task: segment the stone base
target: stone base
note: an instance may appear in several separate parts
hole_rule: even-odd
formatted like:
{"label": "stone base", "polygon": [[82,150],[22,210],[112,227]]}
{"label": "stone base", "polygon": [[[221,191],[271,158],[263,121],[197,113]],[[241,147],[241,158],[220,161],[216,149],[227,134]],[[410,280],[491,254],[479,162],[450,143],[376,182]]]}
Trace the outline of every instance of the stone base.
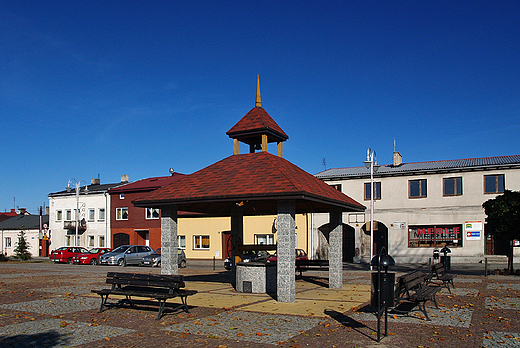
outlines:
{"label": "stone base", "polygon": [[277,269],[276,264],[270,263],[271,264],[260,262],[238,262],[236,268],[236,291],[246,293],[277,293]]}

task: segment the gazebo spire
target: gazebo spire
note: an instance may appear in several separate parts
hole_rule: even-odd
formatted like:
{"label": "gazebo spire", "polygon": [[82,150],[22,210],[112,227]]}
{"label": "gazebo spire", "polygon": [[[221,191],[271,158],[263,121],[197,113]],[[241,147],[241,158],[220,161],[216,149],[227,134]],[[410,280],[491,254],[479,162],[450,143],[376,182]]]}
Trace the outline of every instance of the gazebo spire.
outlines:
{"label": "gazebo spire", "polygon": [[261,107],[261,103],[260,88],[259,73],[257,76],[257,83],[256,94],[255,107]]}

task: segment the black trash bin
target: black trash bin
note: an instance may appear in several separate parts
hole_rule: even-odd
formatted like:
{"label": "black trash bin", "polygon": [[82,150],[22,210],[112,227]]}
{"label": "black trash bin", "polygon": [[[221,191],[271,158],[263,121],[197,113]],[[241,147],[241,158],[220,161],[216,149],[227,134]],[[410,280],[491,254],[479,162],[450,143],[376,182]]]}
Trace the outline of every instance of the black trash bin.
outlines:
{"label": "black trash bin", "polygon": [[371,277],[371,307],[376,308],[378,307],[378,289],[380,284],[380,308],[394,307],[395,296],[394,295],[395,273],[372,272]]}
{"label": "black trash bin", "polygon": [[441,256],[440,258],[440,262],[443,263],[445,270],[447,270],[447,271],[451,269],[451,256]]}

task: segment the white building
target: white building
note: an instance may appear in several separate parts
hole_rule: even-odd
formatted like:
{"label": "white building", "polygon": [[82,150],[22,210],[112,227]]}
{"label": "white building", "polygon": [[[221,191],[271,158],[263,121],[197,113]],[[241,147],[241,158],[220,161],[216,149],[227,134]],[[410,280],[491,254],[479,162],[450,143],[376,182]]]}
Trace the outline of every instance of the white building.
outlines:
{"label": "white building", "polygon": [[[69,190],[65,190],[49,194],[49,208],[50,250],[65,246],[81,246],[86,248],[99,247],[110,247],[110,198],[108,194],[108,189],[128,182],[128,176],[122,175],[122,183],[105,184],[101,185],[99,179],[91,179],[91,185],[80,187],[78,197],[74,186]],[[79,208],[79,214],[77,214],[77,205]],[[79,222],[77,230],[76,228],[77,220]],[[74,241],[77,233],[77,242]]]}
{"label": "white building", "polygon": [[45,227],[48,222],[48,215],[29,215],[21,214],[0,222],[1,246],[1,252],[5,255],[10,256],[14,256],[14,250],[18,244],[19,234],[22,229],[25,233],[25,238],[28,246],[28,250],[32,256],[39,256],[40,239],[44,236],[40,234],[43,233]]}
{"label": "white building", "polygon": [[[433,255],[433,251],[446,245],[451,249],[452,263],[463,262],[478,262],[486,255],[505,254],[501,244],[485,232],[485,214],[481,204],[507,190],[520,191],[520,155],[429,162],[403,163],[401,155],[395,151],[393,165],[382,165],[374,174],[374,256],[384,245],[397,262],[425,262]],[[317,177],[334,186],[359,202],[365,203],[367,210],[360,214],[344,214],[344,261],[369,261],[370,255],[370,170],[364,167],[358,167],[331,169],[316,174]],[[312,219],[311,233],[322,244],[310,253],[320,253],[326,240],[328,217],[316,213]]]}

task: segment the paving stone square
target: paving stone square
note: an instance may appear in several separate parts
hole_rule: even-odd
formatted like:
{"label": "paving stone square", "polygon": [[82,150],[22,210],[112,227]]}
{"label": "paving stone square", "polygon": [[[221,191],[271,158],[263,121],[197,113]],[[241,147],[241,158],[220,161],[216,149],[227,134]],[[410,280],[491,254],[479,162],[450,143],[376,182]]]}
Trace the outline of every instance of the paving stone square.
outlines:
{"label": "paving stone square", "polygon": [[[421,311],[415,310],[407,314],[403,314],[393,313],[391,309],[388,310],[388,322],[399,323],[422,324],[461,327],[467,328],[470,327],[473,311],[469,309],[453,308],[443,308],[437,309],[434,307],[427,307],[428,316],[431,320],[427,321]],[[346,315],[350,318],[360,322],[367,321],[375,321],[378,319],[374,313],[364,310],[352,313]]]}
{"label": "paving stone square", "polygon": [[520,298],[508,297],[504,297],[500,298],[496,297],[486,297],[485,300],[485,308],[488,309],[514,309],[519,310],[520,308]]}
{"label": "paving stone square", "polygon": [[491,290],[509,290],[520,291],[520,284],[499,283],[492,283],[487,285],[486,289]]}
{"label": "paving stone square", "polygon": [[84,297],[69,298],[62,297],[60,298],[55,298],[8,304],[0,305],[0,308],[43,314],[50,314],[55,315],[99,308],[101,299]]}
{"label": "paving stone square", "polygon": [[105,325],[99,325],[56,319],[47,319],[14,324],[4,326],[0,335],[0,347],[70,347],[92,342],[103,339],[113,337],[134,331],[134,330]]}
{"label": "paving stone square", "polygon": [[165,330],[195,334],[227,338],[240,341],[246,341],[269,344],[273,344],[290,339],[290,338],[314,327],[320,323],[320,319],[307,317],[284,315],[275,315],[253,312],[236,312],[232,311],[220,313],[216,315],[198,319],[186,323],[173,325],[165,328]]}
{"label": "paving stone square", "polygon": [[515,348],[520,346],[520,333],[496,332],[491,332],[488,334],[484,334],[482,345],[482,347],[487,348],[507,348],[512,347],[510,348],[516,347]]}
{"label": "paving stone square", "polygon": [[470,296],[474,297],[478,296],[479,292],[480,291],[476,289],[462,288],[457,288],[451,289],[450,287],[451,293],[450,293],[448,289],[444,288],[443,288],[436,294],[440,295],[453,296]]}

